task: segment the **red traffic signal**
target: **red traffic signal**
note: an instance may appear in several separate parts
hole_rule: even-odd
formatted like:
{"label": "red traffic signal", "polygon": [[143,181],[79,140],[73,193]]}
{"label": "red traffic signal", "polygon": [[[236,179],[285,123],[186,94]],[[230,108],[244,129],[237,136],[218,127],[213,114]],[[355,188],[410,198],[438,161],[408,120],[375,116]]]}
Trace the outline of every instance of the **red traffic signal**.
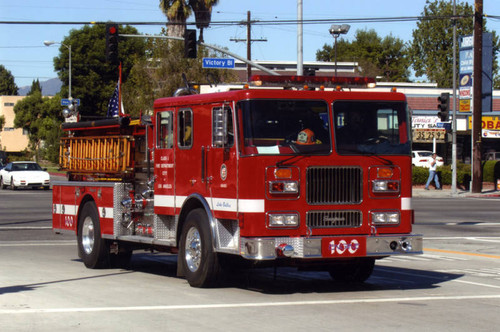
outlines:
{"label": "red traffic signal", "polygon": [[119,39],[118,30],[118,24],[106,24],[106,61],[112,64],[118,64],[118,43]]}

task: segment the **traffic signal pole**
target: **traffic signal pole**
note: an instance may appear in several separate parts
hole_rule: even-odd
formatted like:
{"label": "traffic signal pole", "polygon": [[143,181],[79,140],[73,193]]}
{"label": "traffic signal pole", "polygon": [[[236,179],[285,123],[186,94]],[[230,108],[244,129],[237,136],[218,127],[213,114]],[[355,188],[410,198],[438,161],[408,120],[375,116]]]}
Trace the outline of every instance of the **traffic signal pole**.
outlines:
{"label": "traffic signal pole", "polygon": [[[221,48],[213,45],[207,44],[203,42],[198,42],[198,45],[204,46],[215,50],[233,57],[247,64],[249,64],[256,68],[265,72],[271,75],[279,76],[279,74],[263,66],[253,62],[227,50]],[[184,38],[171,36],[147,35],[120,34],[120,37],[137,38],[147,38],[168,39],[175,40],[184,41]]]}

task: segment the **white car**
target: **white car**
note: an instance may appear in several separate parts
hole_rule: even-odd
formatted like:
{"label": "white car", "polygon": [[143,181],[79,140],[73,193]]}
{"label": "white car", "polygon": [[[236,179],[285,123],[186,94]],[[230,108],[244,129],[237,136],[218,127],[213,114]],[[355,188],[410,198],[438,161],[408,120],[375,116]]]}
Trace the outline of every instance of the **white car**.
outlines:
{"label": "white car", "polygon": [[8,185],[13,190],[20,188],[42,188],[46,190],[50,189],[50,175],[35,162],[25,161],[15,161],[7,164],[4,168],[0,170],[0,188],[5,189]]}
{"label": "white car", "polygon": [[[413,151],[412,152],[412,165],[419,167],[424,167],[429,168],[430,166],[430,161],[432,158],[433,151],[419,150],[415,150]],[[436,156],[436,162],[437,166],[442,166],[444,163],[443,158],[439,156]]]}

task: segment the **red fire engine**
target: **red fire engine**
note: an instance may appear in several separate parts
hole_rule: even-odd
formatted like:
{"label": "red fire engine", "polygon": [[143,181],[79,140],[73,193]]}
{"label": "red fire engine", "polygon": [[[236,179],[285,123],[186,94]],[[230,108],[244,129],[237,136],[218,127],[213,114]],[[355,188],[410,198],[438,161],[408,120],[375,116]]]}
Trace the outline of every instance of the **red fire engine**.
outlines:
{"label": "red fire engine", "polygon": [[[410,234],[414,216],[411,204],[411,122],[404,94],[394,92],[351,91],[345,88],[326,91],[324,85],[360,86],[375,82],[359,78],[287,77],[258,76],[253,80],[284,85],[283,81],[305,85],[305,89],[249,88],[226,92],[185,95],[155,100],[153,115],[134,119],[123,117],[88,122],[66,123],[62,126],[66,134],[61,143],[60,166],[68,173],[68,181],[53,183],[53,227],[56,232],[76,232],[79,256],[89,269],[127,264],[134,249],[148,248],[178,254],[177,275],[185,276],[192,287],[213,286],[224,266],[237,260],[255,263],[271,262],[303,268],[327,270],[336,281],[364,281],[371,275],[375,260],[392,255],[422,254],[422,236]],[[316,82],[324,86],[318,89],[311,88]]]}

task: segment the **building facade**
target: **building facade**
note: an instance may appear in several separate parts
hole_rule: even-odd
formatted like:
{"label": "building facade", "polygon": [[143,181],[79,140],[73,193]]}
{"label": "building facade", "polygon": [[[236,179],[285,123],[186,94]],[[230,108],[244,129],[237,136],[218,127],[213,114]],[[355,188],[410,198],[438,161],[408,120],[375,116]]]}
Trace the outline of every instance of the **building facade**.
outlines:
{"label": "building facade", "polygon": [[28,148],[29,139],[26,131],[21,128],[14,128],[14,122],[15,116],[14,107],[17,102],[26,97],[24,96],[0,96],[0,116],[5,117],[5,124],[3,128],[0,132],[0,150],[5,151],[8,153],[18,153],[23,151]]}

